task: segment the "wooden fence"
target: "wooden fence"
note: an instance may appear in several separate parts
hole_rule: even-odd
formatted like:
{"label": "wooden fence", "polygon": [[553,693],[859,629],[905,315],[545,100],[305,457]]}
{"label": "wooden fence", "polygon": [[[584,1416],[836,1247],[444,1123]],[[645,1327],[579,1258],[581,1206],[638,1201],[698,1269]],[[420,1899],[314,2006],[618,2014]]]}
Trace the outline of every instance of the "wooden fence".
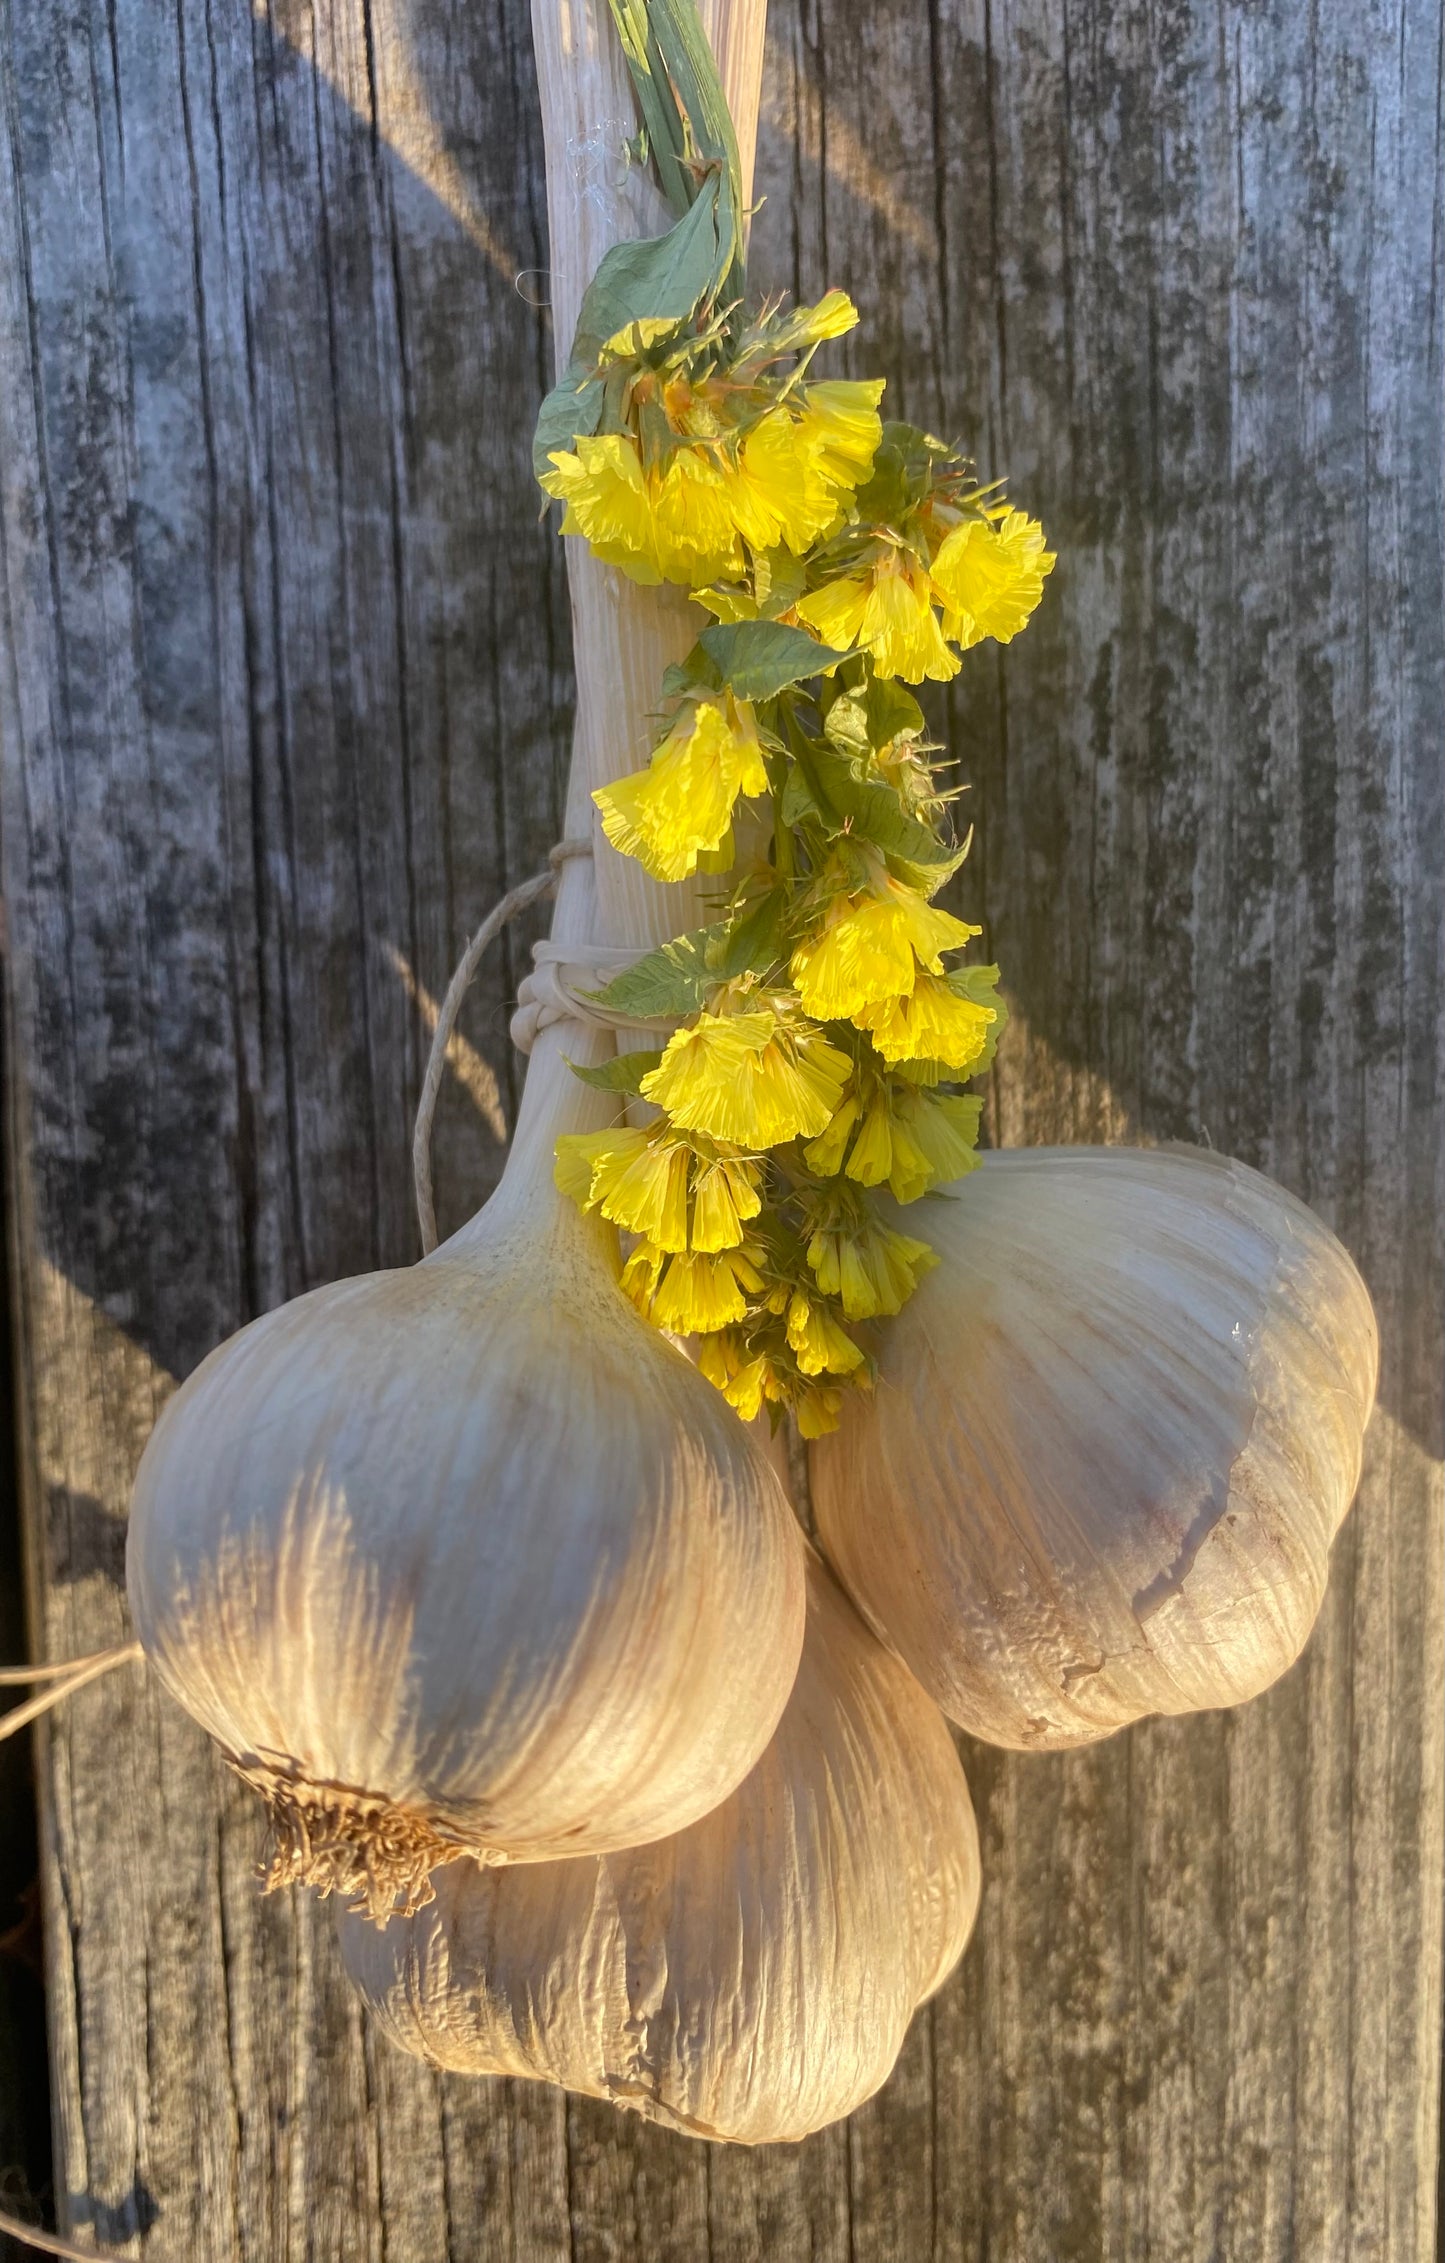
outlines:
{"label": "wooden fence", "polygon": [[[343,1983],[324,1909],[255,1893],[259,1813],[153,1681],[131,1667],[75,1699],[39,1746],[56,2171],[62,2221],[154,2263],[1098,2263],[1423,2262],[1433,2252],[1442,1912],[1442,638],[1441,19],[1438,0],[773,0],[754,272],[803,293],[845,284],[897,410],[961,439],[1045,521],[1062,557],[1041,614],[1015,653],[974,655],[935,712],[969,783],[977,846],[959,885],[1002,965],[1015,1018],[989,1101],[995,1141],[1203,1139],[1272,1171],[1336,1225],[1378,1299],[1385,1362],[1365,1481],[1307,1658],[1242,1713],[1146,1725],[1094,1751],[1047,1759],[969,1750],[987,1873],[978,1936],[880,2100],[794,2151],[708,2148],[542,2090],[435,2077],[367,2034]],[[416,1255],[407,1144],[430,1014],[467,930],[557,835],[571,696],[563,561],[528,478],[529,425],[550,367],[540,139],[525,0],[10,0],[0,7],[0,823],[8,926],[11,1221],[33,1641],[60,1657],[122,1636],[124,1518],[134,1462],[170,1383],[247,1317],[317,1282]],[[437,1144],[445,1224],[494,1183],[518,1084],[504,1029],[527,938],[515,938],[473,997]]]}

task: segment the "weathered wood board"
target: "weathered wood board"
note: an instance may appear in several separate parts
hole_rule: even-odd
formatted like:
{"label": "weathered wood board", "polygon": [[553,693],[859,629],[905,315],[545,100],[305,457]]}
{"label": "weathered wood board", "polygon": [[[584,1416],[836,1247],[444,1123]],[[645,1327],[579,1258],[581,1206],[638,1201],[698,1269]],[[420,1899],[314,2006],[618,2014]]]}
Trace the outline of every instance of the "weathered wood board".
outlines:
{"label": "weathered wood board", "polygon": [[[1062,559],[1039,621],[1009,655],[975,654],[940,710],[979,825],[963,896],[985,920],[1017,1016],[990,1101],[998,1140],[1203,1137],[1273,1171],[1331,1219],[1365,1268],[1383,1323],[1382,1407],[1315,1641],[1283,1686],[1240,1714],[1149,1726],[1056,1760],[970,1754],[988,1869],[978,1937],[878,2102],[799,2149],[744,2153],[692,2144],[542,2091],[434,2078],[367,2035],[344,1990],[324,1911],[253,1890],[260,1820],[177,1711],[133,1668],[79,1697],[46,1737],[41,1764],[57,2181],[69,2224],[154,2263],[681,2263],[1050,2263],[1410,2259],[1433,2254],[1442,1904],[1442,585],[1440,8],[1430,0],[1320,0],[1311,8],[1023,0],[773,0],[754,272],[803,291],[845,283],[865,312],[854,366],[885,369],[898,407],[962,438],[1046,520]],[[12,1203],[34,1637],[60,1656],[123,1633],[122,1531],[131,1470],[169,1382],[248,1316],[313,1283],[416,1254],[407,1147],[428,1009],[479,911],[556,837],[570,714],[564,572],[527,478],[529,420],[550,366],[540,146],[525,0],[44,0],[0,0],[0,547],[3,878],[9,925]],[[516,1089],[504,1024],[526,937],[516,935],[474,997],[439,1139],[438,1182],[453,1220],[493,1182]]]}

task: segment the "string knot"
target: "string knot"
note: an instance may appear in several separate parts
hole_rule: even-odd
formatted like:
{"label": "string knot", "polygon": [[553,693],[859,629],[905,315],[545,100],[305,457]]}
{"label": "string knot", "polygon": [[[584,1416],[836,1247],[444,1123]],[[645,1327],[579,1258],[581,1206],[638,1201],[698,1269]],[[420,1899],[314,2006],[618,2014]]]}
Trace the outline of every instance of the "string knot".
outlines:
{"label": "string knot", "polygon": [[637,951],[576,942],[561,945],[544,940],[533,946],[534,969],[519,985],[517,1009],[509,1026],[512,1041],[519,1051],[529,1055],[541,1030],[564,1020],[573,1020],[610,1030],[635,1026],[636,1017],[614,1012],[589,995],[638,959]]}

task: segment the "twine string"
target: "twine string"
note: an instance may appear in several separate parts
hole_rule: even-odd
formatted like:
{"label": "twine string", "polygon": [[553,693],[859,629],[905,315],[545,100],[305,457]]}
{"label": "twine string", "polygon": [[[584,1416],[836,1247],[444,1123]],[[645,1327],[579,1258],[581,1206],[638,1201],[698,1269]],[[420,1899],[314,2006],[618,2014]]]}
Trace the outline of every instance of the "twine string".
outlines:
{"label": "twine string", "polygon": [[104,2263],[104,2258],[113,2257],[120,2263],[119,2250],[94,2246],[80,2246],[60,2236],[30,2225],[7,2211],[0,2211],[0,2232],[19,2243],[50,2256],[65,2259],[65,2263]]}
{"label": "twine string", "polygon": [[509,1028],[513,1043],[522,1052],[529,1055],[540,1032],[562,1020],[573,1020],[612,1032],[640,1027],[637,1011],[620,1011],[599,1003],[594,991],[639,960],[638,950],[583,943],[559,945],[544,940],[533,947],[534,969],[519,986],[518,1006]]}
{"label": "twine string", "polygon": [[591,854],[591,841],[565,838],[550,850],[547,869],[533,875],[504,894],[472,936],[452,976],[439,1010],[423,1080],[414,1127],[412,1157],[415,1196],[424,1255],[433,1252],[438,1242],[431,1163],[432,1125],[449,1046],[461,1006],[488,946],[516,916],[543,897],[555,891],[563,864],[573,858]]}
{"label": "twine string", "polygon": [[[424,1255],[431,1254],[438,1244],[431,1157],[433,1123],[449,1049],[461,1007],[486,950],[505,927],[526,908],[555,890],[563,863],[593,854],[590,840],[568,837],[549,852],[548,868],[519,883],[493,907],[471,938],[451,978],[437,1016],[416,1114],[412,1150],[414,1189]],[[613,1030],[636,1025],[636,1018],[614,1014],[590,1001],[584,989],[636,962],[639,952],[577,942],[563,946],[541,941],[533,947],[534,968],[519,987],[517,1010],[511,1022],[511,1038],[521,1052],[529,1053],[540,1031],[566,1018]]]}
{"label": "twine string", "polygon": [[[459,1011],[486,950],[512,919],[555,889],[563,863],[594,853],[589,840],[569,838],[558,843],[549,854],[548,869],[518,884],[493,907],[470,940],[452,976],[438,1012],[415,1119],[412,1150],[414,1189],[424,1257],[438,1245],[431,1157],[432,1124]],[[580,942],[558,944],[544,939],[533,946],[534,967],[519,986],[517,1008],[509,1026],[516,1049],[528,1055],[541,1031],[565,1019],[616,1032],[654,1024],[671,1029],[673,1020],[617,1010],[599,1004],[591,992],[645,955],[637,950]]]}
{"label": "twine string", "polygon": [[49,1684],[36,1695],[0,1718],[0,1742],[11,1736],[76,1692],[124,1663],[143,1660],[144,1654],[141,1644],[133,1640],[62,1664],[5,1670],[2,1678],[5,1685],[39,1681]]}

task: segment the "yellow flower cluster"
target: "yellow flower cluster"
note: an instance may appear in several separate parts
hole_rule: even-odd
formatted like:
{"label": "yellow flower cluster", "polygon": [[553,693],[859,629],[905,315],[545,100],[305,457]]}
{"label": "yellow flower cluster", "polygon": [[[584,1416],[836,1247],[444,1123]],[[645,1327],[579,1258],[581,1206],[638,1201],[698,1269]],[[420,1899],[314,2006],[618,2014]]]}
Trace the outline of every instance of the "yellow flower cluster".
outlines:
{"label": "yellow flower cluster", "polygon": [[[595,794],[607,840],[662,882],[703,870],[734,875],[725,919],[686,944],[707,975],[681,992],[666,1044],[618,1065],[633,1081],[613,1083],[656,1117],[558,1142],[558,1184],[635,1239],[623,1269],[622,1288],[655,1326],[699,1339],[698,1364],[745,1418],[789,1406],[810,1437],[836,1424],[846,1390],[869,1384],[873,1364],[857,1330],[895,1315],[936,1260],[929,1245],[878,1215],[875,1189],[906,1205],[973,1168],[981,1102],[949,1087],[987,1067],[1003,1021],[994,968],[951,963],[981,932],[931,900],[956,862],[917,707],[896,685],[949,678],[980,639],[1008,643],[1030,618],[1054,563],[1037,522],[969,486],[959,457],[925,435],[880,421],[881,382],[814,381],[807,370],[814,349],[858,319],[841,292],[808,309],[767,309],[743,331],[637,323],[607,342],[595,374],[607,387],[604,427],[550,453],[542,485],[567,505],[563,527],[638,582],[679,582],[719,621],[668,685],[674,704],[647,766]],[[742,828],[739,804],[767,806]]]}
{"label": "yellow flower cluster", "polygon": [[795,616],[831,647],[868,650],[880,678],[915,682],[952,679],[960,665],[959,654],[987,638],[1006,644],[1027,624],[1055,562],[1037,522],[1016,510],[997,509],[950,527],[926,559],[905,546],[881,545],[867,563],[832,579],[798,601]]}
{"label": "yellow flower cluster", "polygon": [[583,537],[597,556],[641,583],[674,582],[692,590],[745,573],[748,553],[785,548],[800,557],[834,526],[871,466],[882,436],[878,408],[883,381],[792,381],[780,391],[765,379],[778,353],[810,349],[856,325],[857,311],[843,293],[836,292],[782,326],[764,321],[726,368],[689,350],[690,340],[667,352],[636,325],[606,344],[602,367],[622,374],[617,429],[575,439],[572,449],[551,451],[541,485],[566,506],[562,532]]}

